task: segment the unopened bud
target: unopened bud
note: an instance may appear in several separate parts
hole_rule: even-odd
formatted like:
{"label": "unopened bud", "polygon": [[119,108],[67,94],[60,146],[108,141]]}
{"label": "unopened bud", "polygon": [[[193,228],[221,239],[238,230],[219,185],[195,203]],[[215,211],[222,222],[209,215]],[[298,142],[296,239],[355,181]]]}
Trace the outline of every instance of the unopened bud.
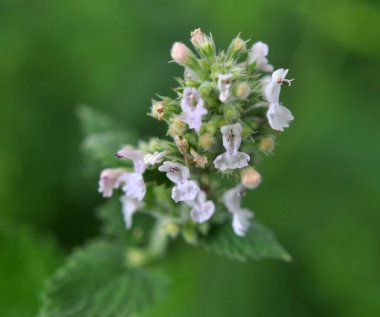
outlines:
{"label": "unopened bud", "polygon": [[238,56],[239,54],[245,51],[246,51],[246,43],[239,37],[241,36],[237,36],[231,43],[228,49],[227,54],[227,58],[232,58],[234,61]]}
{"label": "unopened bud", "polygon": [[234,39],[233,43],[235,50],[239,51],[241,52],[246,50],[246,45],[245,41],[244,41],[239,37],[238,37]]}
{"label": "unopened bud", "polygon": [[186,242],[192,245],[196,245],[198,242],[198,238],[197,234],[193,228],[184,228],[182,232],[183,237]]}
{"label": "unopened bud", "polygon": [[183,135],[184,132],[186,128],[186,124],[177,117],[173,117],[169,125],[168,134],[174,138],[175,138],[176,135]]}
{"label": "unopened bud", "polygon": [[260,173],[257,172],[254,168],[250,167],[246,168],[244,168],[241,173],[241,181],[244,186],[251,189],[257,188],[260,184],[262,179]]}
{"label": "unopened bud", "polygon": [[206,35],[202,32],[200,28],[198,28],[191,32],[191,41],[195,47],[200,47],[207,42],[207,39]]}
{"label": "unopened bud", "polygon": [[214,143],[215,142],[213,136],[209,134],[205,133],[207,134],[204,134],[200,135],[199,140],[199,144],[203,150],[208,150]]}
{"label": "unopened bud", "polygon": [[150,257],[145,250],[137,248],[131,248],[127,250],[126,257],[127,262],[129,266],[134,267],[140,267],[144,265],[149,261]]}
{"label": "unopened bud", "polygon": [[158,102],[157,102],[152,105],[152,113],[153,117],[154,117],[161,121],[162,119],[163,121],[164,113],[164,102],[162,101]]}
{"label": "unopened bud", "polygon": [[174,238],[179,234],[180,230],[178,225],[174,223],[166,223],[168,224],[164,225],[162,229],[164,233],[171,237],[172,238]]}
{"label": "unopened bud", "polygon": [[264,153],[267,154],[269,154],[273,152],[275,146],[275,142],[273,138],[274,137],[269,136],[265,136],[267,137],[262,138],[259,144],[259,150]]}
{"label": "unopened bud", "polygon": [[190,152],[191,154],[195,163],[196,167],[202,168],[202,169],[207,165],[208,161],[207,157],[202,155],[201,155],[192,148],[191,147]]}
{"label": "unopened bud", "polygon": [[236,83],[235,90],[235,95],[240,99],[245,99],[250,95],[251,91],[251,89],[248,83],[246,82],[242,82],[237,84]]}
{"label": "unopened bud", "polygon": [[172,47],[171,50],[171,56],[174,61],[180,64],[186,64],[188,61],[190,57],[191,52],[189,48],[184,44],[180,42],[175,42]]}
{"label": "unopened bud", "polygon": [[205,56],[209,58],[213,57],[215,53],[215,46],[213,40],[202,32],[200,28],[199,28],[191,32],[191,41],[194,47],[199,51]]}

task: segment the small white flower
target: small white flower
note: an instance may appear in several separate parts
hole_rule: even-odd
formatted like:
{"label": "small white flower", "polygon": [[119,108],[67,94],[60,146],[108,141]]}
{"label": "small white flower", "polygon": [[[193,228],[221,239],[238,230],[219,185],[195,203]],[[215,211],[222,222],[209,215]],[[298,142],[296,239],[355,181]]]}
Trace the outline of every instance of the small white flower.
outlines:
{"label": "small white flower", "polygon": [[155,165],[161,163],[164,157],[166,156],[167,152],[168,151],[158,152],[157,151],[152,154],[150,153],[145,155],[143,159],[145,165]]}
{"label": "small white flower", "polygon": [[256,68],[265,72],[271,72],[273,71],[273,67],[272,65],[268,63],[268,61],[266,57],[268,55],[269,51],[268,45],[260,41],[253,44],[253,45],[250,51],[250,53],[248,57],[248,62],[249,64],[254,63],[256,63]]}
{"label": "small white flower", "polygon": [[120,177],[120,181],[124,183],[124,185],[122,189],[125,193],[125,195],[131,198],[138,199],[136,200],[141,201],[144,197],[146,192],[146,188],[142,174],[138,173],[123,173]]}
{"label": "small white flower", "polygon": [[142,174],[145,170],[146,169],[146,165],[144,163],[144,154],[142,151],[133,149],[127,146],[117,152],[116,155],[119,158],[126,158],[132,160],[134,165],[135,172],[138,173]]}
{"label": "small white flower", "polygon": [[189,169],[187,167],[177,163],[169,161],[166,161],[159,167],[159,171],[164,172],[165,172],[168,178],[173,182],[177,184],[180,184],[186,182],[190,175]]}
{"label": "small white flower", "polygon": [[270,80],[264,79],[263,83],[264,87],[264,93],[265,97],[269,103],[269,109],[267,113],[267,117],[270,125],[274,130],[282,131],[289,126],[289,124],[294,118],[291,112],[286,108],[280,104],[279,99],[282,84],[290,86],[292,80],[288,80],[285,78],[289,70],[279,69],[272,73],[272,76]]}
{"label": "small white flower", "polygon": [[233,213],[233,221],[232,223],[233,229],[236,235],[241,236],[245,236],[249,228],[250,224],[250,220],[253,216],[252,212],[250,210],[246,209],[242,209],[237,212]]}
{"label": "small white flower", "polygon": [[241,168],[247,166],[250,159],[249,155],[243,152],[237,152],[241,144],[241,135],[242,129],[241,124],[237,123],[232,125],[228,125],[221,128],[221,132],[223,136],[223,145],[226,150],[226,152],[216,157],[214,161],[214,166],[218,169],[222,171],[228,169],[234,169]]}
{"label": "small white flower", "polygon": [[230,90],[232,83],[232,74],[219,74],[218,77],[218,88],[220,93],[219,96],[220,101],[224,103],[229,99],[231,94]]}
{"label": "small white flower", "polygon": [[267,113],[267,117],[270,125],[272,129],[279,131],[284,131],[284,128],[288,128],[290,122],[295,119],[294,118],[291,112],[285,107],[278,103],[270,103],[268,112]]}
{"label": "small white flower", "polygon": [[121,169],[113,169],[109,168],[111,169],[106,169],[101,172],[99,182],[99,193],[103,193],[103,197],[111,197],[113,193],[113,190],[119,187],[120,185],[120,176],[125,172]]}
{"label": "small white flower", "polygon": [[279,103],[279,97],[281,89],[281,85],[284,84],[290,86],[292,80],[289,80],[285,78],[288,72],[288,70],[283,69],[279,69],[275,71],[272,74],[271,80],[265,85],[264,91],[266,99],[269,103]]}
{"label": "small white flower", "polygon": [[203,191],[199,191],[195,200],[189,204],[192,208],[190,212],[190,215],[193,221],[198,223],[202,223],[210,219],[213,214],[215,210],[215,206],[213,202],[211,200],[207,200],[206,193]]}
{"label": "small white flower", "polygon": [[165,161],[159,168],[159,171],[166,172],[167,177],[177,185],[172,188],[172,198],[175,202],[184,201],[193,201],[197,195],[200,190],[197,184],[193,181],[189,181],[188,179],[190,175],[189,169],[187,167],[180,164],[169,161]]}
{"label": "small white flower", "polygon": [[184,114],[180,116],[180,119],[187,124],[188,124],[190,129],[195,129],[198,133],[202,124],[202,116],[208,113],[204,107],[204,103],[197,89],[189,87],[185,88],[181,102],[181,107]]}
{"label": "small white flower", "polygon": [[125,195],[123,195],[120,199],[120,200],[122,204],[122,212],[125,223],[127,229],[130,229],[132,225],[132,218],[134,213],[141,207],[142,203],[138,201],[138,200],[134,198],[130,198],[129,196]]}
{"label": "small white flower", "polygon": [[250,219],[254,216],[253,212],[247,209],[241,207],[241,202],[242,196],[246,188],[240,183],[239,185],[227,191],[223,195],[223,201],[229,211],[233,217],[232,226],[235,233],[240,236],[244,236],[249,228],[250,224]]}
{"label": "small white flower", "polygon": [[189,202],[193,201],[196,197],[199,191],[200,190],[198,186],[194,181],[190,181],[186,180],[185,182],[178,184],[172,188],[172,198],[176,203],[180,201]]}

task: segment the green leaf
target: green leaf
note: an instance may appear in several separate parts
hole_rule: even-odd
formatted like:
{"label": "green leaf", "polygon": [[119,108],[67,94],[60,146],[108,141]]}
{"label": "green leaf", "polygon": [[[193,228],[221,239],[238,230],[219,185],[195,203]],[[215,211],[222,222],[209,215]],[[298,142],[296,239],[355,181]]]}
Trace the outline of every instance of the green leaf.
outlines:
{"label": "green leaf", "polygon": [[106,115],[86,105],[80,105],[77,110],[77,115],[80,121],[84,134],[87,135],[95,133],[104,132],[115,129],[115,124],[113,119]]}
{"label": "green leaf", "polygon": [[123,218],[121,210],[122,206],[118,198],[111,198],[106,201],[96,209],[97,218],[102,222],[101,230],[102,234],[103,234],[109,237],[116,238],[121,238],[124,242],[127,237],[128,231],[126,228],[125,222]]}
{"label": "green leaf", "polygon": [[75,252],[68,260],[65,265],[56,272],[47,283],[43,296],[43,302],[39,317],[123,317],[134,316],[144,310],[158,299],[165,293],[167,284],[166,277],[155,271],[146,269],[130,269],[125,266],[124,251],[121,245],[103,240],[98,240]]}
{"label": "green leaf", "polygon": [[110,117],[96,110],[82,104],[77,110],[77,114],[85,137],[82,144],[82,148],[91,166],[98,170],[98,169],[106,167],[116,167],[123,163],[115,157],[115,153],[124,145],[129,144],[134,144],[136,141],[136,137],[134,131],[125,131]]}
{"label": "green leaf", "polygon": [[283,247],[278,242],[271,231],[255,221],[251,226],[245,237],[238,237],[233,231],[230,224],[226,224],[211,231],[209,237],[203,241],[203,244],[207,250],[216,253],[217,255],[224,256],[234,260],[244,261],[250,258],[258,260],[265,258],[274,258],[286,261],[291,261],[291,257]]}
{"label": "green leaf", "polygon": [[109,132],[98,133],[89,135],[83,140],[82,145],[82,149],[87,159],[94,164],[99,164],[103,169],[105,166],[110,167],[121,167],[119,166],[125,162],[115,157],[116,152],[120,149],[123,145],[128,144],[133,142],[132,136],[126,133],[109,131]]}

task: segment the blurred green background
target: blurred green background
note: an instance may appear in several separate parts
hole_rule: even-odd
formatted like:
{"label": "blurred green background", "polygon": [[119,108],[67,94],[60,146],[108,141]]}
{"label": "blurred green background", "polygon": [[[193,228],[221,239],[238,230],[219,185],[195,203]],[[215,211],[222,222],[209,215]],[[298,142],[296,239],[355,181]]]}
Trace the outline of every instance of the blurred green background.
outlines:
{"label": "blurred green background", "polygon": [[98,193],[96,176],[86,172],[86,163],[80,149],[82,136],[76,114],[77,104],[85,103],[116,118],[124,125],[139,130],[141,136],[162,135],[162,127],[145,115],[155,94],[171,94],[170,87],[176,85],[173,77],[181,73],[180,67],[168,63],[171,44],[178,40],[188,42],[189,32],[197,27],[213,34],[219,46],[224,47],[240,31],[243,38],[267,42],[270,47],[269,59],[277,67],[290,68],[290,78],[295,78],[294,87],[283,89],[282,100],[292,111],[296,119],[284,135],[279,136],[276,154],[265,161],[259,168],[264,178],[262,186],[250,194],[247,202],[259,219],[272,229],[294,257],[293,263],[287,264],[272,261],[235,263],[187,246],[173,249],[165,264],[173,280],[171,296],[147,312],[146,316],[186,317],[203,316],[325,316],[380,316],[380,153],[379,138],[380,4],[376,1],[304,1],[244,0],[226,1],[66,0],[62,1],[34,0],[0,0],[0,317],[29,317],[35,314],[39,306],[38,296],[44,280],[64,259],[71,250],[97,234],[99,225],[94,215],[94,209],[102,200]]}

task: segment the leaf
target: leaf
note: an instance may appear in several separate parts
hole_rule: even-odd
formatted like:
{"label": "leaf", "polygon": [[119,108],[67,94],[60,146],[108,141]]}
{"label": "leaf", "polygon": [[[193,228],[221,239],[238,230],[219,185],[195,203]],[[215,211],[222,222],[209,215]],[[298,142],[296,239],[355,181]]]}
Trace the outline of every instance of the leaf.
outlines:
{"label": "leaf", "polygon": [[104,132],[115,129],[115,124],[113,120],[108,116],[86,105],[80,105],[77,110],[77,115],[80,121],[84,134],[87,135],[95,133]]}
{"label": "leaf", "polygon": [[46,286],[43,296],[43,302],[39,317],[125,317],[132,316],[145,310],[165,293],[167,281],[165,276],[152,270],[134,269],[127,268],[124,263],[124,250],[121,245],[103,240],[98,240],[75,252],[61,268],[51,277]]}
{"label": "leaf", "polygon": [[274,258],[286,261],[291,261],[291,257],[283,247],[278,242],[271,231],[255,221],[251,226],[245,237],[238,237],[233,231],[230,224],[226,224],[211,231],[209,237],[203,241],[203,244],[207,250],[215,253],[220,256],[225,256],[234,260],[244,261],[250,258],[258,260],[265,258]]}
{"label": "leaf", "polygon": [[133,143],[132,136],[122,132],[116,132],[110,131],[101,133],[91,134],[86,137],[85,138],[82,143],[82,148],[87,158],[95,164],[99,164],[102,168],[106,166],[109,167],[119,167],[124,161],[116,158],[115,153],[124,145],[128,143]]}
{"label": "leaf", "polygon": [[85,137],[82,144],[82,148],[92,167],[98,170],[105,167],[116,167],[123,163],[115,157],[115,153],[125,144],[134,144],[136,140],[135,133],[132,131],[125,131],[110,117],[100,112],[85,105],[82,105],[78,108],[77,113]]}

